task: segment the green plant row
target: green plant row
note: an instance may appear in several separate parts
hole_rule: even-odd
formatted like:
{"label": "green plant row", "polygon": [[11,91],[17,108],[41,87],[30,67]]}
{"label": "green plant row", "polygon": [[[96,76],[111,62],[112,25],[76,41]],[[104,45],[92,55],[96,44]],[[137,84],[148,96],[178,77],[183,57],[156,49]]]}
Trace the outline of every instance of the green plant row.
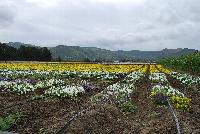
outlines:
{"label": "green plant row", "polygon": [[158,63],[167,67],[172,68],[176,70],[184,71],[194,73],[198,73],[199,75],[200,71],[200,52],[195,52],[195,53],[187,55],[184,55],[176,57],[164,58],[157,61]]}

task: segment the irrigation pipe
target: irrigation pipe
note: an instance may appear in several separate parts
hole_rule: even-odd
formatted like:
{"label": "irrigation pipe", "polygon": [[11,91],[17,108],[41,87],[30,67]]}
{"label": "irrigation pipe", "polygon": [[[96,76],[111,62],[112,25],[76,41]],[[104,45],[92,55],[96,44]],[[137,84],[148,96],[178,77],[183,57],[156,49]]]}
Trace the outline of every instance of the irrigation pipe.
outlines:
{"label": "irrigation pipe", "polygon": [[178,119],[173,109],[171,104],[170,103],[168,98],[167,97],[168,106],[169,104],[169,109],[171,113],[172,114],[175,121],[176,122],[177,134],[181,134],[180,128],[180,124]]}
{"label": "irrigation pipe", "polygon": [[75,120],[75,118],[79,116],[83,113],[84,113],[88,110],[90,109],[90,107],[86,109],[80,111],[70,118],[68,122],[57,132],[55,133],[58,134],[64,134],[66,129],[67,129],[73,120]]}

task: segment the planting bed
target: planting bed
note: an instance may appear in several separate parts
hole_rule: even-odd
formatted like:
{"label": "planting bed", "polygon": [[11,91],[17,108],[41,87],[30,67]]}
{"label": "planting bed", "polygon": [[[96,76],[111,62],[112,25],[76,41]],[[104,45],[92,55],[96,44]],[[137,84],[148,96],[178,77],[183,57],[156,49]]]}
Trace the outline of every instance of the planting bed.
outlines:
{"label": "planting bed", "polygon": [[132,64],[128,65],[102,65],[77,63],[72,65],[68,63],[59,66],[48,64],[34,64],[22,63],[17,66],[16,63],[0,64],[0,131],[3,127],[2,122],[10,115],[19,112],[23,115],[5,131],[25,134],[36,133],[40,134],[45,133],[67,133],[71,134],[106,133],[140,133],[144,134],[149,133],[177,133],[176,123],[169,109],[168,99],[180,123],[180,129],[181,133],[200,133],[200,104],[199,79],[196,75],[194,78],[184,74],[190,80],[189,84],[182,79],[183,75],[173,72],[158,65],[152,65],[148,64],[142,65],[136,65]]}

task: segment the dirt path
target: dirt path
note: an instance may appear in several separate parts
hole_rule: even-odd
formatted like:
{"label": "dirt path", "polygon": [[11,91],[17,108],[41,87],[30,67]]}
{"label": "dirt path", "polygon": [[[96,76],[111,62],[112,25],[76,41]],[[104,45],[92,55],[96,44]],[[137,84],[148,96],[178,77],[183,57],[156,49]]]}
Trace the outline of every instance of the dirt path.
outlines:
{"label": "dirt path", "polygon": [[176,133],[176,130],[175,125],[169,112],[167,108],[164,108],[156,106],[149,97],[149,92],[152,87],[152,84],[150,80],[148,79],[149,75],[149,70],[147,74],[137,85],[138,85],[138,89],[136,94],[137,98],[135,100],[139,109],[138,113],[134,116],[133,120],[137,121],[139,124],[139,133],[145,134],[150,133],[148,134],[161,133]]}

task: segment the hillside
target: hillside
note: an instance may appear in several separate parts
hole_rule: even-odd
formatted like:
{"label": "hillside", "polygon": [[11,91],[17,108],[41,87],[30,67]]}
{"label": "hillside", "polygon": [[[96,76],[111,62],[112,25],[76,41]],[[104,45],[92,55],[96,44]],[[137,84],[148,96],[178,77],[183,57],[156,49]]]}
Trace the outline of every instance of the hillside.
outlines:
{"label": "hillside", "polygon": [[49,48],[52,54],[53,58],[61,57],[61,59],[68,60],[83,60],[87,58],[93,61],[96,60],[104,60],[108,61],[123,60],[135,60],[133,61],[142,60],[155,60],[162,57],[167,57],[176,56],[193,53],[197,50],[193,49],[186,49],[188,48],[180,49],[182,48],[174,49],[164,49],[160,51],[141,51],[137,50],[127,51],[120,50],[116,51],[111,51],[109,50],[92,47],[86,47],[72,46],[68,46],[60,45],[55,47]]}
{"label": "hillside", "polygon": [[120,60],[124,58],[129,58],[128,56],[121,54],[120,55],[117,53],[116,52],[104,49],[97,48],[93,47],[88,47],[70,46],[66,46],[60,45],[55,47],[49,48],[52,54],[53,58],[60,57],[65,60],[81,60],[88,59],[93,61],[96,60],[104,60],[109,61]]}
{"label": "hillside", "polygon": [[[160,51],[141,51],[137,50],[125,51],[121,50],[115,51],[108,50],[94,47],[89,47],[71,46],[59,45],[55,47],[50,47],[48,48],[52,54],[52,57],[55,59],[59,57],[63,60],[74,61],[82,61],[88,59],[92,61],[116,61],[131,60],[135,61],[148,60],[153,60],[153,61],[159,58],[166,57],[177,56],[193,53],[198,50],[185,48],[184,49],[180,48],[176,49],[168,49],[166,48]],[[31,46],[38,47],[40,46],[29,45],[31,44],[26,44],[18,42],[9,42],[11,43],[7,43],[7,45],[17,48],[20,48],[20,46]]]}

